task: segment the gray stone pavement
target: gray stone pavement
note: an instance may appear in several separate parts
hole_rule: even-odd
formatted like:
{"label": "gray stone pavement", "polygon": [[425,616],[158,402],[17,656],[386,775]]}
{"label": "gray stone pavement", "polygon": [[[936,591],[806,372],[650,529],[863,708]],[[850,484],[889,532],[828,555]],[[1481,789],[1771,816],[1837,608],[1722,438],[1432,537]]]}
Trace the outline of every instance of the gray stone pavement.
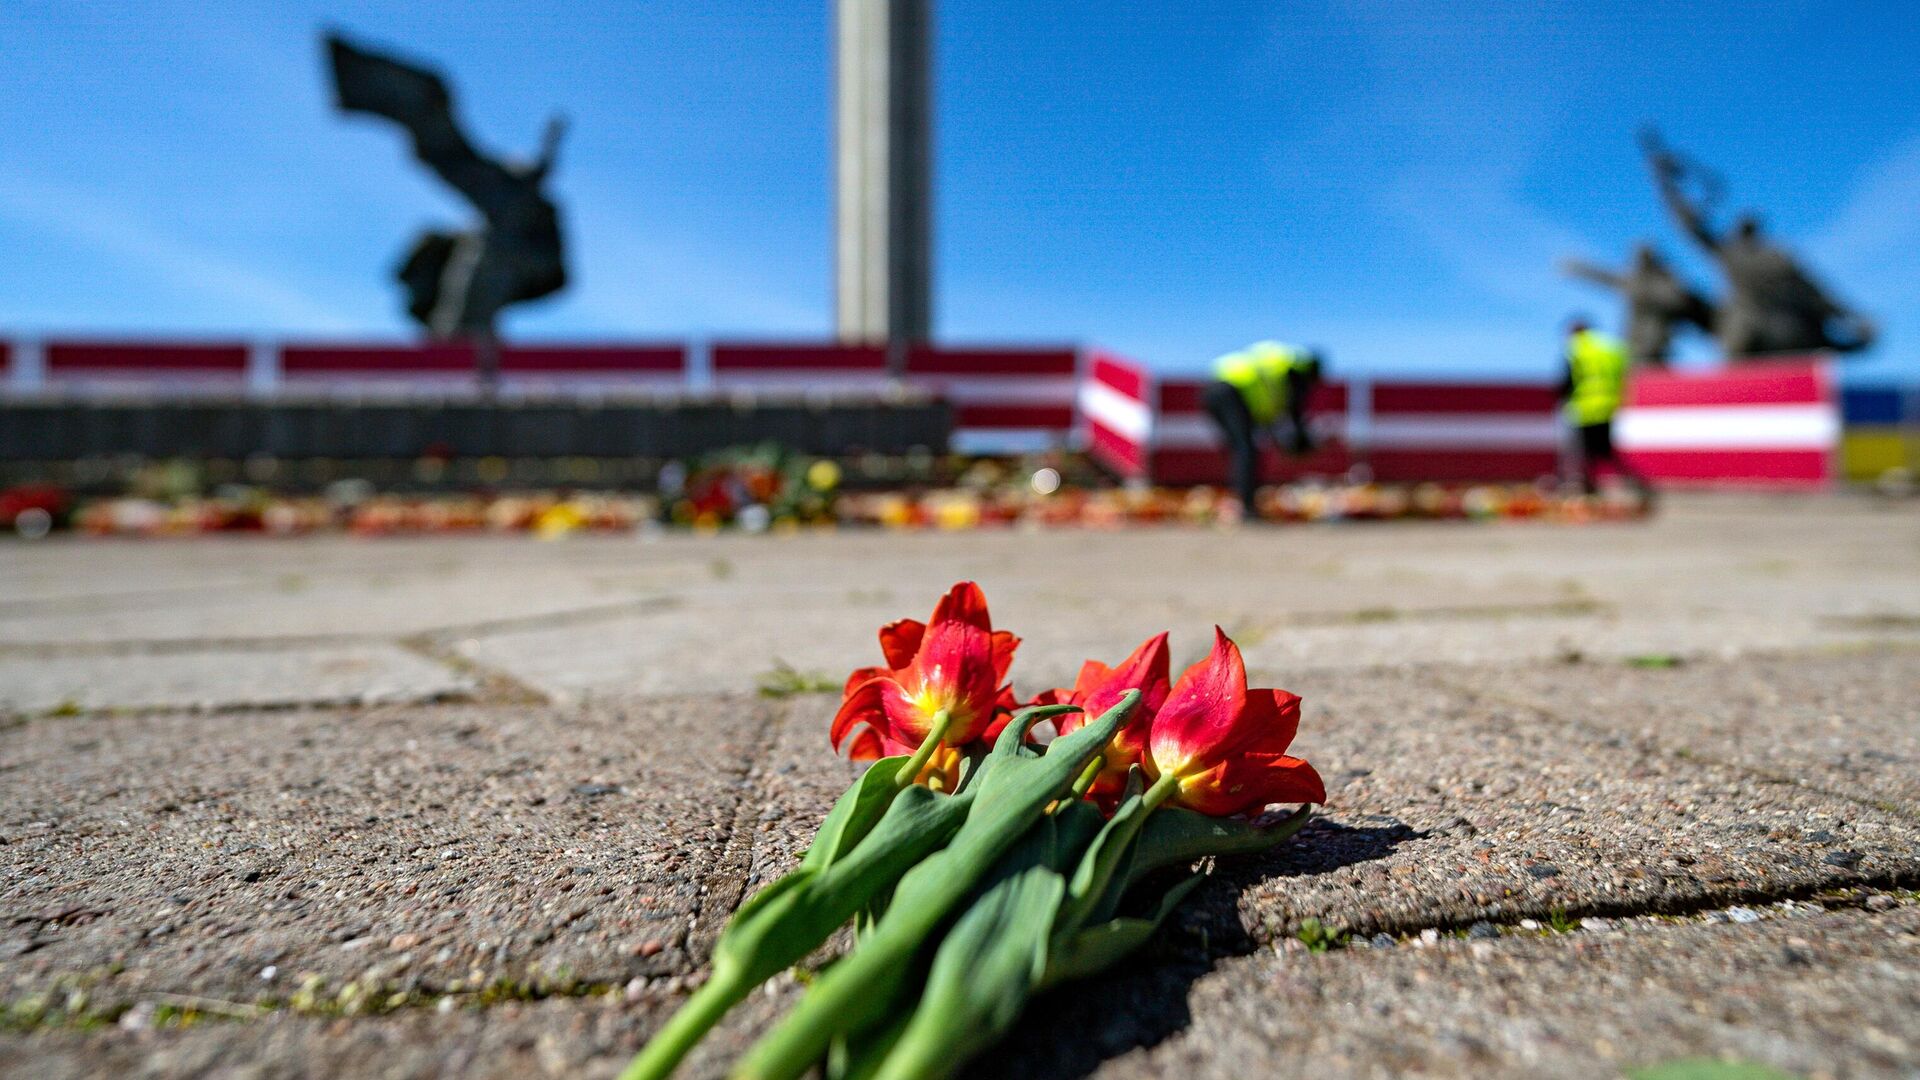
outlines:
{"label": "gray stone pavement", "polygon": [[[1216,621],[1241,640],[1256,677],[1306,696],[1299,748],[1329,779],[1330,806],[1294,843],[1262,859],[1223,862],[1137,966],[1035,1003],[1018,1052],[983,1061],[976,1076],[1601,1075],[1686,1056],[1730,1057],[1816,1077],[1920,1075],[1920,672],[1920,506],[1867,499],[1679,498],[1647,526],[1395,525],[1260,530],[685,538],[84,542],[0,545],[0,1075],[54,1076],[611,1075],[686,991],[727,913],[755,886],[789,868],[852,767],[827,755],[831,694],[754,695],[778,663],[829,680],[878,659],[874,628],[903,614],[921,618],[953,579],[981,580],[998,622],[1026,636],[1014,673],[1023,692],[1066,681],[1086,655],[1113,661],[1152,631],[1171,627],[1179,660],[1195,658]],[[710,1077],[798,991],[789,977],[751,1001],[688,1071]],[[1308,953],[1298,936],[1309,917],[1340,936],[1331,952]]]}

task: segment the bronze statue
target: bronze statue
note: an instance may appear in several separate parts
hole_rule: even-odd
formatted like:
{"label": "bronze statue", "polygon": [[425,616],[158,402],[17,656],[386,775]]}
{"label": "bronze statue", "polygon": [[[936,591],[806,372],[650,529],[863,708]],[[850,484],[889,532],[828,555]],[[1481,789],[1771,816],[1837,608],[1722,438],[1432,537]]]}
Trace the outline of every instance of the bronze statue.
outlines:
{"label": "bronze statue", "polygon": [[1632,266],[1622,273],[1570,258],[1562,263],[1563,273],[1618,291],[1627,301],[1627,343],[1633,363],[1660,366],[1667,364],[1674,328],[1691,325],[1711,334],[1714,330],[1716,313],[1712,303],[1677,276],[1650,244],[1642,243],[1635,248]]}
{"label": "bronze statue", "polygon": [[565,123],[558,116],[549,121],[539,155],[530,163],[507,163],[484,156],[470,143],[455,120],[448,86],[437,73],[356,47],[332,33],[325,40],[339,109],[370,114],[399,123],[411,136],[416,157],[471,203],[483,217],[483,226],[463,232],[427,231],[415,242],[396,275],[408,292],[408,312],[436,339],[472,340],[479,349],[483,379],[490,384],[496,372],[496,319],[506,306],[551,295],[567,284],[558,211],[542,187],[552,168]]}
{"label": "bronze statue", "polygon": [[[1706,249],[1721,267],[1730,293],[1720,306],[1715,332],[1727,358],[1828,350],[1846,352],[1866,348],[1876,335],[1872,322],[1833,299],[1787,251],[1764,238],[1758,218],[1750,212],[1740,215],[1729,230],[1717,233],[1708,220],[1723,188],[1716,175],[1669,149],[1652,130],[1642,133],[1642,144],[1663,199],[1683,229]],[[1698,192],[1691,200],[1682,187],[1690,178]]]}

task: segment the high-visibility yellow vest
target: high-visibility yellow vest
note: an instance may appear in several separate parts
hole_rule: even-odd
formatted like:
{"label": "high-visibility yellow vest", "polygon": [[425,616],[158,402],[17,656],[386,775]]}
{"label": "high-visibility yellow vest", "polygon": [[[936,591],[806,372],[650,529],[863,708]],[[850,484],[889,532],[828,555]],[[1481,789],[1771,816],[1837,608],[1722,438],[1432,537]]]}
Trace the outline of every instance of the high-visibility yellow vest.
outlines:
{"label": "high-visibility yellow vest", "polygon": [[1289,401],[1288,375],[1309,362],[1309,354],[1301,348],[1263,340],[1243,350],[1219,358],[1214,365],[1215,377],[1238,390],[1254,421],[1262,425],[1270,424],[1287,408]]}
{"label": "high-visibility yellow vest", "polygon": [[1594,330],[1585,330],[1571,336],[1568,345],[1568,360],[1571,370],[1572,389],[1567,405],[1568,414],[1573,423],[1584,426],[1610,422],[1621,404],[1629,363],[1627,350],[1620,340]]}

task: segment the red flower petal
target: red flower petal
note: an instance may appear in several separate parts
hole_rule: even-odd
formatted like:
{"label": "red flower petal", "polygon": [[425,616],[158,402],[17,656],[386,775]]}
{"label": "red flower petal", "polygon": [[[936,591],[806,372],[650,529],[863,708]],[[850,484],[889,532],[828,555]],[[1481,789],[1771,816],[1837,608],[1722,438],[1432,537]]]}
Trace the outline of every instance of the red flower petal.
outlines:
{"label": "red flower petal", "polygon": [[996,630],[991,632],[991,652],[997,681],[1005,682],[1015,652],[1022,639],[1007,631]]}
{"label": "red flower petal", "polygon": [[874,761],[887,756],[885,741],[874,729],[862,723],[838,749],[851,761]]}
{"label": "red flower petal", "polygon": [[[1042,691],[1035,695],[1027,704],[1033,707],[1039,707],[1071,703],[1071,691],[1056,688]],[[1069,714],[1056,719],[1064,721],[1074,714]]]}
{"label": "red flower petal", "polygon": [[1166,632],[1144,642],[1115,669],[1093,659],[1084,662],[1073,690],[1051,692],[1065,695],[1064,700],[1081,706],[1083,711],[1057,718],[1057,730],[1063,735],[1076,730],[1113,707],[1128,691],[1139,689],[1143,699],[1126,725],[1103,751],[1101,768],[1087,793],[1110,812],[1123,790],[1131,766],[1141,762],[1154,716],[1169,694],[1169,659]]}
{"label": "red flower petal", "polygon": [[869,667],[854,670],[850,675],[843,688],[843,698],[852,695],[860,685],[876,678],[891,676],[891,669],[884,667]]}
{"label": "red flower petal", "polygon": [[903,669],[910,665],[922,642],[926,628],[925,624],[913,619],[901,619],[882,627],[879,633],[879,641],[888,667],[895,670]]}
{"label": "red flower petal", "polygon": [[1161,771],[1185,772],[1181,764],[1203,758],[1211,748],[1229,741],[1236,722],[1246,710],[1248,697],[1244,664],[1238,647],[1216,626],[1216,641],[1212,654],[1183,673],[1154,719],[1149,741],[1151,757]]}
{"label": "red flower petal", "polygon": [[990,633],[992,628],[984,594],[977,584],[970,582],[961,582],[953,586],[937,603],[929,625],[949,621],[956,621]]}
{"label": "red flower petal", "polygon": [[901,674],[902,708],[911,712],[896,712],[891,701],[888,709],[898,723],[907,724],[920,735],[929,728],[934,713],[946,708],[952,719],[943,741],[956,746],[980,737],[993,720],[998,688],[988,633],[961,621],[937,620],[929,625],[923,643],[910,668]]}
{"label": "red flower petal", "polygon": [[1257,753],[1230,755],[1203,772],[1185,775],[1169,802],[1212,816],[1225,816],[1257,811],[1273,803],[1325,803],[1324,783],[1311,765],[1303,760],[1282,755]]}
{"label": "red flower petal", "polygon": [[888,726],[884,702],[883,687],[894,684],[888,675],[869,679],[849,689],[830,726],[830,743],[838,751],[856,729],[863,727],[878,732],[884,731]]}

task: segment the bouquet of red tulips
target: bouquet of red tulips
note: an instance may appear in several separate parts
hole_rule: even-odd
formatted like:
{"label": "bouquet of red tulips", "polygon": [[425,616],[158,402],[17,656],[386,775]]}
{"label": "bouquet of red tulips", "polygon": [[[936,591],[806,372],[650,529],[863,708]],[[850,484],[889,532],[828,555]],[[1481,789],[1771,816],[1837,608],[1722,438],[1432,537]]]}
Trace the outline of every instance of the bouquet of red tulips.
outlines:
{"label": "bouquet of red tulips", "polygon": [[[929,622],[895,621],[879,633],[886,666],[854,671],[830,731],[835,748],[873,764],[835,804],[798,867],[742,904],[716,944],[710,976],[622,1074],[628,1080],[667,1077],[699,1039],[755,986],[801,960],[850,920],[856,927],[855,946],[821,972],[789,1015],[741,1058],[734,1075],[759,1080],[798,1077],[820,1064],[828,1076],[905,1080],[946,1076],[1005,1033],[1036,990],[1103,971],[1142,945],[1201,877],[1160,874],[1210,856],[1262,851],[1295,834],[1326,795],[1312,766],[1285,753],[1298,726],[1300,698],[1281,689],[1249,689],[1239,649],[1219,630],[1210,656],[1171,680],[1166,633],[1148,640],[1116,668],[1089,660],[1073,688],[1048,691],[1021,705],[1006,681],[1018,638],[993,628],[979,587],[962,582],[942,597]],[[1302,803],[1290,816],[1264,823],[1253,818],[1274,803]],[[1056,736],[1042,746],[1034,730],[1050,723]]]}

